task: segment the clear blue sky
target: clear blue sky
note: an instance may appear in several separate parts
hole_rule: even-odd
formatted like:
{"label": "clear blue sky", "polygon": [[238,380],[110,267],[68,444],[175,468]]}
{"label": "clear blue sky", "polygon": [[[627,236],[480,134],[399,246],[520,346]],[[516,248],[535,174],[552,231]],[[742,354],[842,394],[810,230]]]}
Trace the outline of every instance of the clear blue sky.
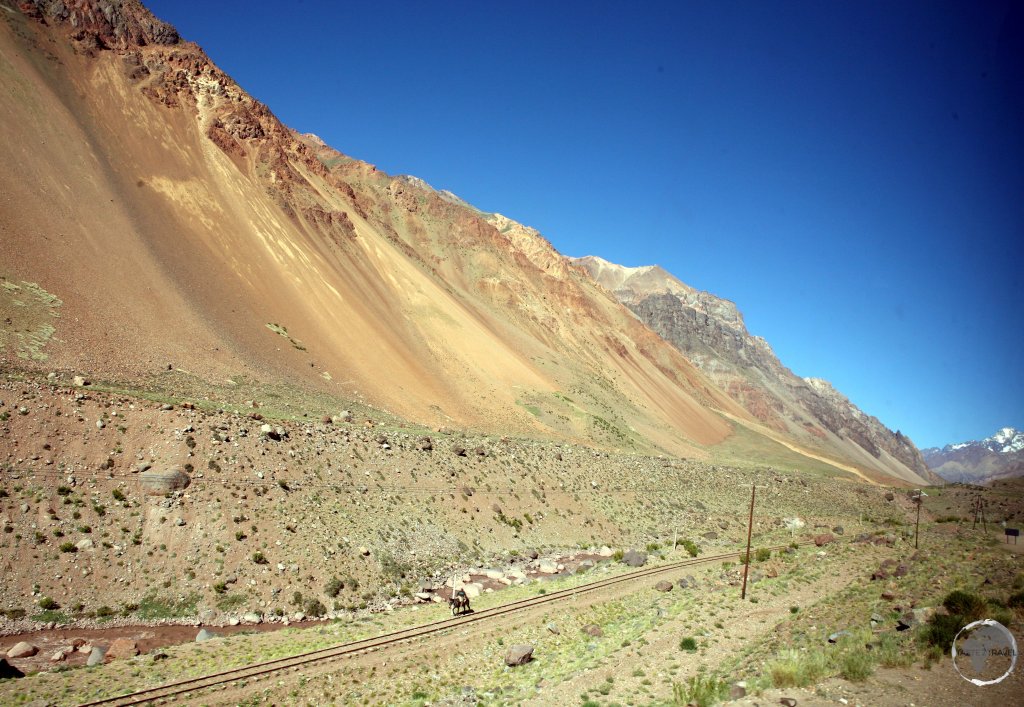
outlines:
{"label": "clear blue sky", "polygon": [[411,173],[488,211],[497,211],[540,230],[565,255],[595,254],[625,265],[660,264],[686,282],[737,302],[752,333],[765,337],[794,373],[829,379],[855,403],[924,447],[986,437],[1002,426],[1024,427],[1024,17],[1024,3],[1012,1],[606,2],[340,2],[313,0],[266,4],[239,1],[152,0],[148,4],[289,125],[392,174]]}

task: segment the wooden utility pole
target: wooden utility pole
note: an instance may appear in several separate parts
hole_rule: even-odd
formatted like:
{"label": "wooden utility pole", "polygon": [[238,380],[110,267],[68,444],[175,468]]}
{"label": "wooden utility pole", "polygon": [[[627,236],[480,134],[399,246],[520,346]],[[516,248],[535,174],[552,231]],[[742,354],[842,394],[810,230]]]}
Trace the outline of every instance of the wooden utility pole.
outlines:
{"label": "wooden utility pole", "polygon": [[745,600],[746,587],[751,557],[750,553],[751,549],[752,525],[753,514],[756,491],[756,484],[752,484],[752,491],[751,500],[748,523],[748,537],[746,549],[746,553],[744,567],[744,575],[741,596],[741,600]]}

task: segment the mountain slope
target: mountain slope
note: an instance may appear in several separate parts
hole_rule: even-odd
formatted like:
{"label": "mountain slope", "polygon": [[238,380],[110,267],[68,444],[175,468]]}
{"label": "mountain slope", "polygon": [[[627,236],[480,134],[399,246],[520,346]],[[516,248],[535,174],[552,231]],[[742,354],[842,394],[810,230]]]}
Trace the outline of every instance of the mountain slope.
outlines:
{"label": "mountain slope", "polygon": [[658,266],[628,268],[591,256],[575,260],[651,328],[674,345],[764,426],[785,439],[796,440],[802,447],[836,460],[846,460],[861,468],[914,483],[926,483],[929,475],[920,453],[907,437],[884,427],[877,419],[865,414],[824,380],[800,378],[783,365],[764,339],[749,334],[736,304],[690,287]]}
{"label": "mountain slope", "polygon": [[977,484],[1002,479],[1024,476],[1024,432],[1008,427],[983,440],[950,444],[940,448],[929,448],[922,450],[923,457],[931,470],[947,481]]}
{"label": "mountain slope", "polygon": [[[538,236],[504,233],[470,206],[413,178],[394,178],[336,152],[314,136],[294,134],[215,66],[204,53],[134,1],[68,4],[39,0],[0,12],[0,116],[6,129],[0,140],[0,266],[5,285],[0,303],[12,323],[39,334],[30,347],[8,332],[4,364],[89,372],[93,376],[151,384],[172,375],[210,382],[256,381],[357,399],[414,422],[581,440],[609,446],[694,455],[728,437],[732,426],[715,409],[745,418],[747,413]],[[60,304],[25,313],[15,290],[31,286]]]}

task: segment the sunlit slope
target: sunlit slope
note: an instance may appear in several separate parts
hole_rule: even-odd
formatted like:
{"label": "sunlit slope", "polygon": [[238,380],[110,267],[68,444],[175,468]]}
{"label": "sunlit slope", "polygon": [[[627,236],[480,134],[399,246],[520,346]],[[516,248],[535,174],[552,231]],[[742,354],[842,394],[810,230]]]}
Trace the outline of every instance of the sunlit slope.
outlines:
{"label": "sunlit slope", "polygon": [[[196,46],[184,42],[135,3],[125,2],[111,20],[98,11],[78,16],[74,29],[66,17],[5,11],[0,26],[0,275],[11,283],[32,282],[62,301],[53,335],[39,356],[23,358],[18,365],[71,369],[114,378],[143,377],[171,366],[212,382],[240,376],[354,397],[414,421],[506,432],[550,434],[618,447],[693,453],[728,436],[731,426],[714,408],[742,417],[748,414],[538,236],[505,233],[469,206],[411,180],[391,177],[287,129],[214,66]],[[21,352],[9,346],[2,355],[12,363]]]}

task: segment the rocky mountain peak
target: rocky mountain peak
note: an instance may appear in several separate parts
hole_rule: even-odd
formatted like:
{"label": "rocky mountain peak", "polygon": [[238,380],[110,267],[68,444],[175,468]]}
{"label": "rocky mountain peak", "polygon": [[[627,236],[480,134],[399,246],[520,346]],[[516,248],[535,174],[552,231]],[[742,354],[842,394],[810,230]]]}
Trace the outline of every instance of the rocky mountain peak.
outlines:
{"label": "rocky mountain peak", "polygon": [[1024,475],[1024,433],[1012,427],[1004,427],[991,436],[979,441],[969,441],[948,444],[941,448],[933,447],[922,451],[929,468],[948,481],[972,483],[984,483],[994,480]]}
{"label": "rocky mountain peak", "polygon": [[804,438],[810,446],[831,445],[838,457],[860,456],[867,465],[885,474],[895,474],[919,484],[929,473],[920,453],[903,434],[888,429],[876,419],[864,413],[823,378],[799,378],[781,363],[765,339],[750,335],[735,303],[693,288],[658,266],[624,267],[591,255],[574,261],[661,336],[674,345],[763,424],[778,432]]}

